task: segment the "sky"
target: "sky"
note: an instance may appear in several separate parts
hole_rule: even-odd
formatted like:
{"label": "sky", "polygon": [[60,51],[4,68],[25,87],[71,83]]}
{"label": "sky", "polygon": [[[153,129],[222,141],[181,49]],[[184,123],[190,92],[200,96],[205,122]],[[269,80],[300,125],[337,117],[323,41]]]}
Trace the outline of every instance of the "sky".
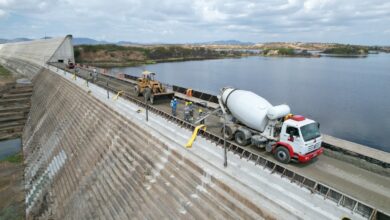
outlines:
{"label": "sky", "polygon": [[390,45],[390,0],[234,0],[108,0],[0,0],[0,38],[10,39],[19,37],[40,38],[47,36],[57,37],[71,34],[75,37],[85,37],[113,42],[121,40],[142,43],[185,43],[204,42],[220,40],[236,40],[259,43],[264,42],[329,42],[372,45]]}

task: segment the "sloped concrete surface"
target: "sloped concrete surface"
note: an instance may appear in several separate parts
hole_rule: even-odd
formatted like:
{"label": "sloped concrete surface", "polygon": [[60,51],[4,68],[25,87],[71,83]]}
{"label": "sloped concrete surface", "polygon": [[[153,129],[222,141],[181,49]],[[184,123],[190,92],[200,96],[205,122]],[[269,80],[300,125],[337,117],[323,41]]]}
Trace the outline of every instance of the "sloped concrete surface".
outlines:
{"label": "sloped concrete surface", "polygon": [[339,219],[346,216],[356,219],[362,218],[352,214],[347,210],[314,194],[277,176],[261,170],[253,164],[242,160],[235,155],[228,153],[229,168],[222,168],[222,150],[201,137],[194,145],[193,149],[188,150],[182,147],[191,133],[151,113],[149,122],[145,123],[143,114],[137,113],[137,107],[122,99],[115,101],[108,99],[104,101],[105,91],[94,85],[87,88],[82,79],[71,80],[70,73],[63,77],[45,70],[35,78],[35,88],[31,112],[23,137],[27,166],[25,174],[27,193],[26,202],[28,218],[36,217],[62,219],[109,219],[113,218],[118,219],[239,219]]}
{"label": "sloped concrete surface", "polygon": [[227,218],[242,219],[252,219],[273,218],[268,211],[244,198],[226,183],[214,184],[211,176],[205,176],[203,168],[187,159],[182,153],[172,149],[137,125],[116,113],[103,104],[75,86],[55,74],[44,71],[34,79],[35,89],[32,98],[32,109],[23,135],[24,151],[27,165],[25,175],[27,193],[26,200],[27,215],[29,219],[39,217],[61,219],[174,219],[223,219]]}
{"label": "sloped concrete surface", "polygon": [[17,59],[29,62],[33,64],[42,66],[46,64],[46,62],[56,62],[60,59],[67,63],[68,59],[74,62],[73,48],[71,42],[72,38],[70,35],[65,37],[54,38],[48,39],[43,39],[23,42],[3,44],[0,45],[0,58],[7,59]]}

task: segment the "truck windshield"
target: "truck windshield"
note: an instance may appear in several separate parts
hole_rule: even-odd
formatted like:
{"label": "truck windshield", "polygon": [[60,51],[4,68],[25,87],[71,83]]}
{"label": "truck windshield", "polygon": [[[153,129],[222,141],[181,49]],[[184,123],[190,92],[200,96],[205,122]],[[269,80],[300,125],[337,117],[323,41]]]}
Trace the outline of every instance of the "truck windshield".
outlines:
{"label": "truck windshield", "polygon": [[310,123],[312,124],[308,124],[300,128],[302,136],[303,136],[304,141],[308,141],[318,137],[320,137],[319,124],[317,123]]}

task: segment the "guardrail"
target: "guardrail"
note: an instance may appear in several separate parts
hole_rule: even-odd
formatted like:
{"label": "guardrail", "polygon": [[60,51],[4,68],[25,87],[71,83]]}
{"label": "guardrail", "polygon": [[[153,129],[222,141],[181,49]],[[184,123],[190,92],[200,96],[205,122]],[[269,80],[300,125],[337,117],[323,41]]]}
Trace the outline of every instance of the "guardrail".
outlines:
{"label": "guardrail", "polygon": [[[269,160],[258,153],[242,147],[230,141],[226,141],[226,145],[227,149],[241,158],[249,161],[253,161],[255,165],[270,171],[272,173],[280,175],[283,178],[288,178],[291,182],[307,189],[311,192],[323,197],[323,198],[334,202],[337,206],[341,206],[370,220],[378,219],[390,219],[390,215],[367,204],[362,202],[351,196],[345,194],[325,184],[319,182],[297,172],[291,170],[285,167],[281,164],[277,162]],[[180,126],[188,129],[192,131],[195,127],[194,125],[174,116],[152,106],[148,105],[148,110],[166,119],[174,122]],[[207,131],[202,130],[198,133],[218,146],[222,148],[224,142],[223,138]],[[123,97],[141,107],[146,108],[146,104],[144,102],[137,99],[128,94],[124,93]],[[117,93],[121,90],[112,86],[107,82],[97,83],[97,84],[105,89],[114,93]],[[89,80],[78,73],[77,76],[86,80]]]}

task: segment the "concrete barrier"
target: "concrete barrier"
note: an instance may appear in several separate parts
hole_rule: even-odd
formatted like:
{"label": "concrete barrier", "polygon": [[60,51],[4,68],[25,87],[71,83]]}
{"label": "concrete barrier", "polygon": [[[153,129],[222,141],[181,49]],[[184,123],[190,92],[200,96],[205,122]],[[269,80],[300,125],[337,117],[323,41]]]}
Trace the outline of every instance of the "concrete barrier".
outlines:
{"label": "concrete barrier", "polygon": [[45,39],[23,42],[2,44],[0,48],[0,58],[8,60],[12,60],[16,59],[31,63],[40,66],[44,66],[48,62],[62,62],[66,63],[70,61],[74,63],[74,55],[72,41],[72,37],[73,36],[69,35],[65,37]]}

